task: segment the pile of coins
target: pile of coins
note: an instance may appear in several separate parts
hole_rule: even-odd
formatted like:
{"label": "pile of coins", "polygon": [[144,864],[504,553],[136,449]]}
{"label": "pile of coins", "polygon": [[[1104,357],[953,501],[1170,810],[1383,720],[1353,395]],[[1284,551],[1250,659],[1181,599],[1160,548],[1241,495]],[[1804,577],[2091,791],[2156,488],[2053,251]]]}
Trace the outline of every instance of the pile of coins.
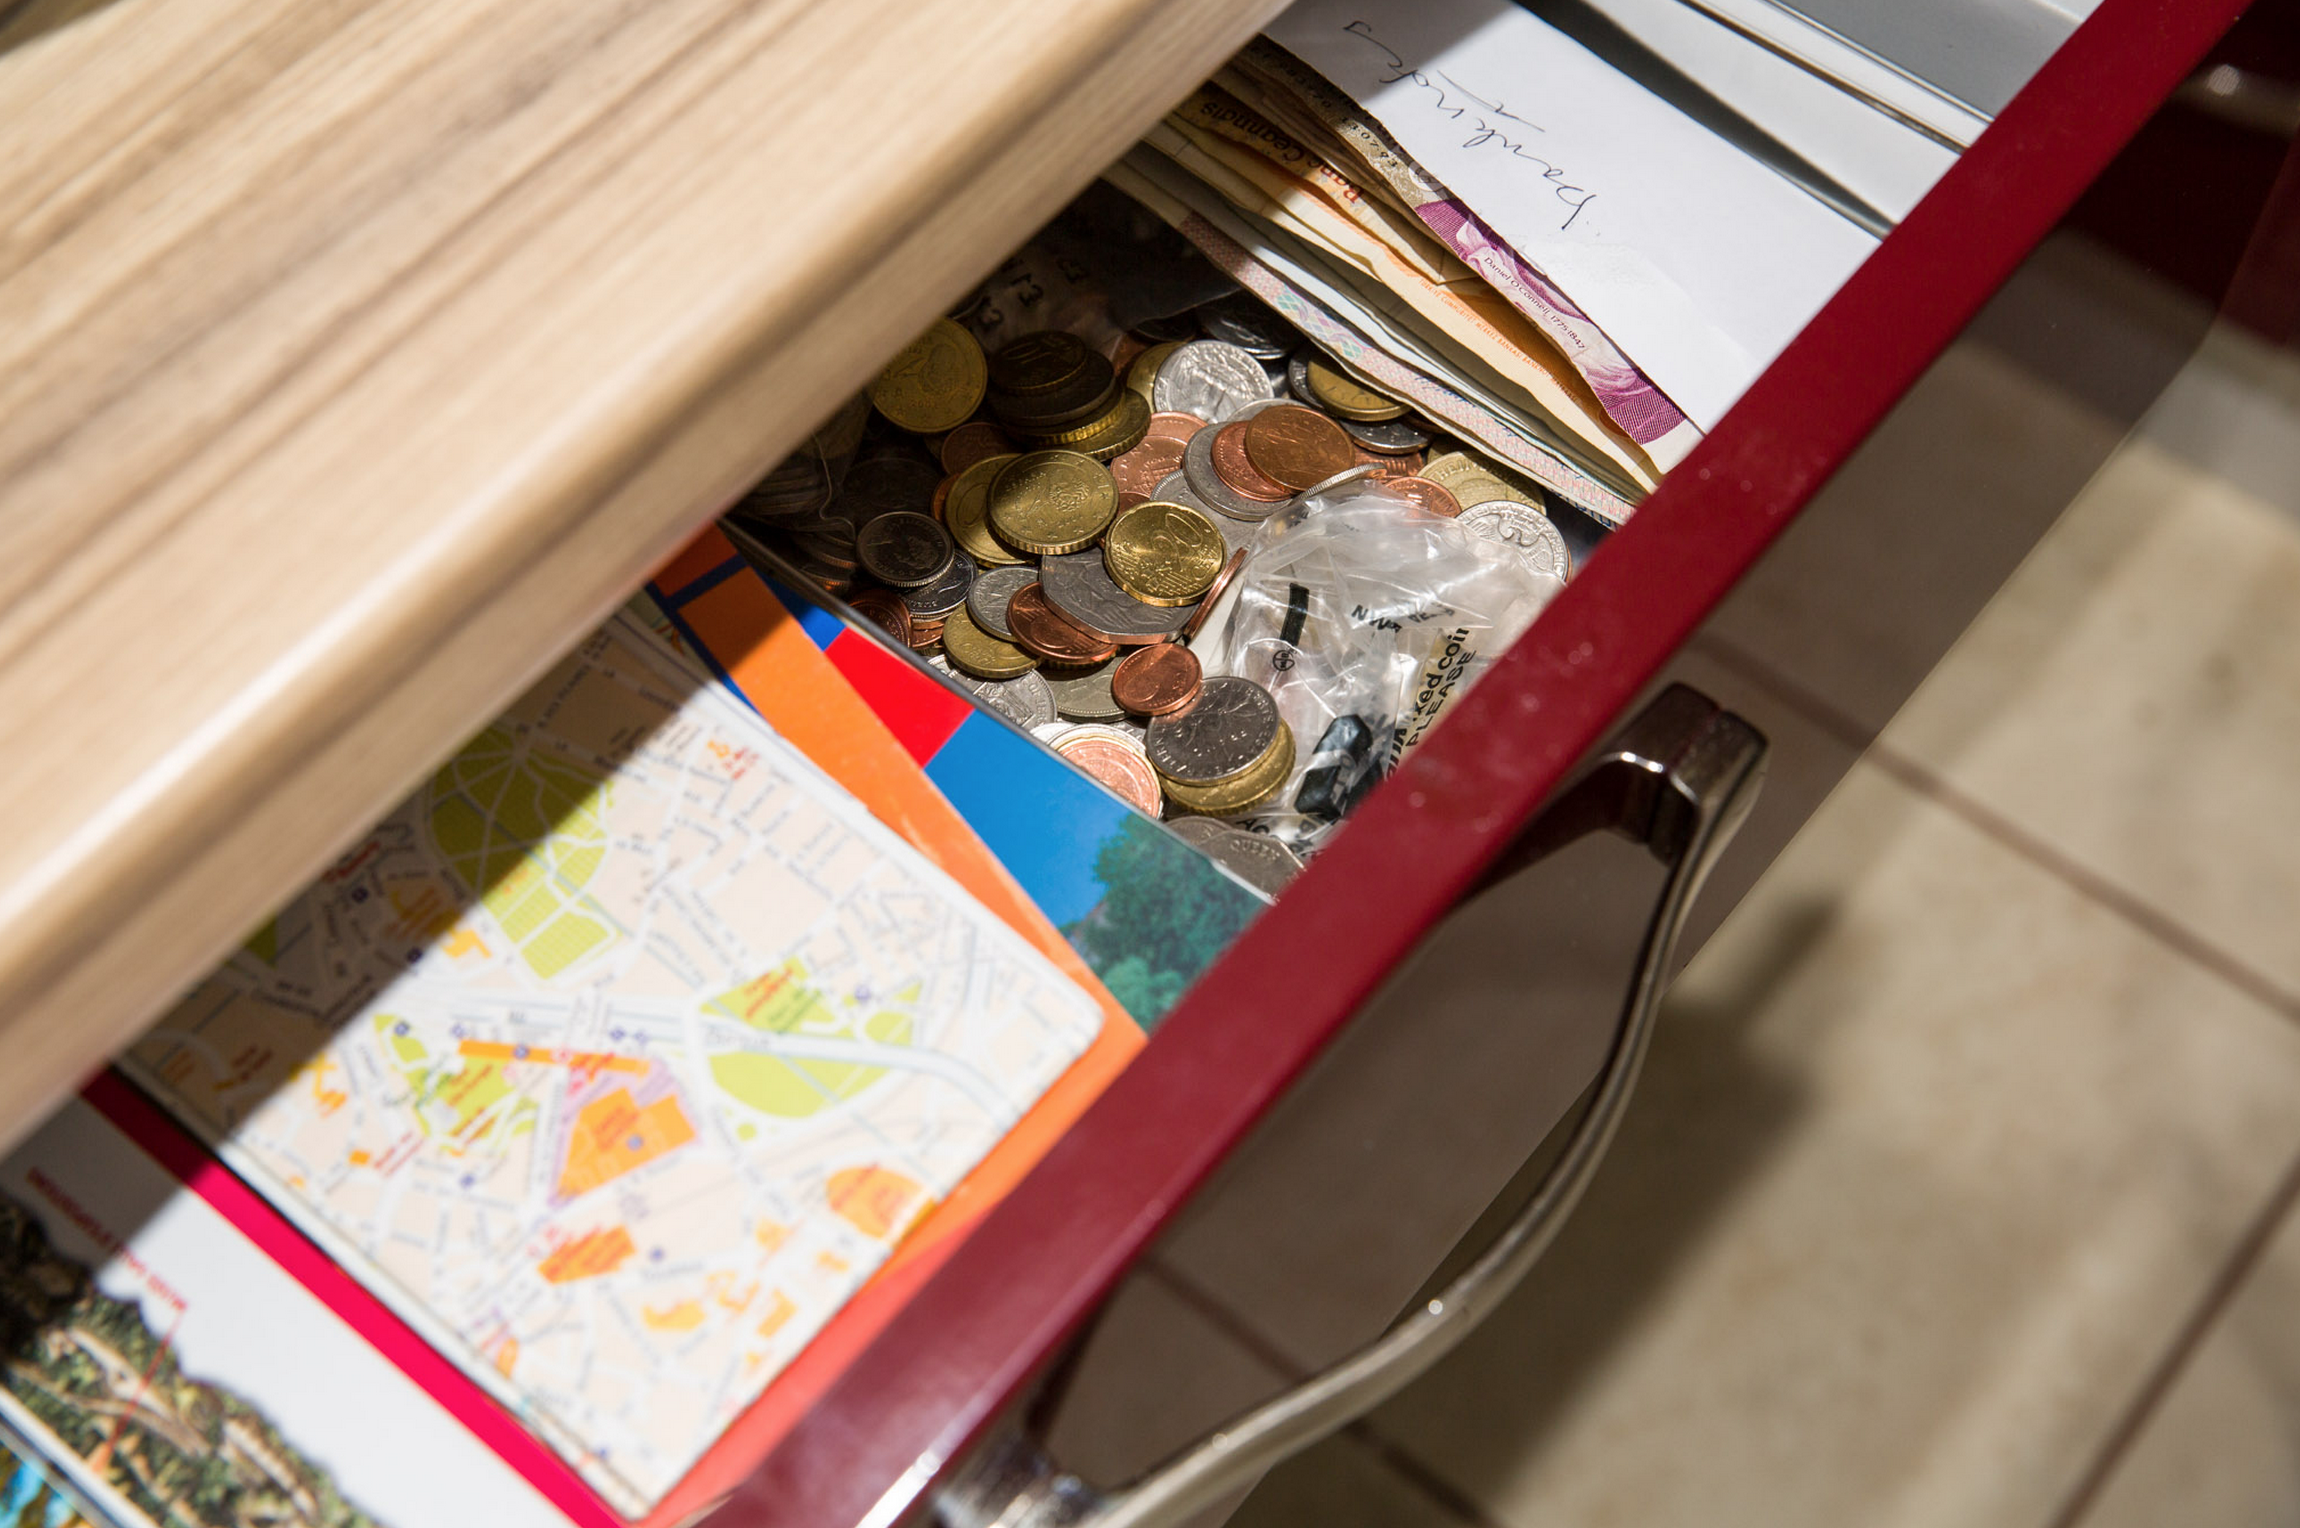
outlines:
{"label": "pile of coins", "polygon": [[[966,327],[940,319],[884,369],[868,391],[732,510],[730,519],[979,698],[1147,813],[1180,819],[1236,817],[1266,803],[1293,774],[1297,744],[1269,692],[1248,679],[1204,675],[1188,644],[1236,576],[1258,527],[1306,495],[1371,476],[1401,499],[1510,547],[1531,571],[1563,580],[1569,551],[1534,489],[1459,449],[1439,451],[1435,429],[1300,342],[1278,316],[1241,295],[1197,309],[1196,324],[1123,335],[1103,350],[1062,329],[1025,334],[986,356]],[[1291,852],[1223,823],[1194,826],[1192,839],[1253,880],[1281,872]]]}

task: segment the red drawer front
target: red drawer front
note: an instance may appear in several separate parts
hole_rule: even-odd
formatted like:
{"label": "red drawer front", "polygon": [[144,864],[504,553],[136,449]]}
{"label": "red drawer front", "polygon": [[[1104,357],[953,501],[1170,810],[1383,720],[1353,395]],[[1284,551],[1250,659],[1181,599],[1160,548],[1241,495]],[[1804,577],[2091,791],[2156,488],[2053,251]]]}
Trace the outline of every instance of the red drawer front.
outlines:
{"label": "red drawer front", "polygon": [[1185,997],[1132,1066],[954,1256],[713,1520],[731,1525],[824,1528],[896,1522],[1022,1389],[1198,1186],[1369,995],[1463,894],[1546,796],[2148,118],[2243,9],[2242,0],[2106,0],[2045,68],[1505,658],[1273,908]]}

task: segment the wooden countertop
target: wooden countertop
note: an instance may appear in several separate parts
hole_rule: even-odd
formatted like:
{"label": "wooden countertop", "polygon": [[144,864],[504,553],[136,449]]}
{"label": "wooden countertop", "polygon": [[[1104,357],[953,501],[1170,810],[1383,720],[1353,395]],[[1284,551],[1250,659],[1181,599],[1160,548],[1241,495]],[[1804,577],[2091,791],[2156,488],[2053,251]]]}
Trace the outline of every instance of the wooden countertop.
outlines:
{"label": "wooden countertop", "polygon": [[2,1150],[639,583],[661,559],[1279,8],[1274,0],[976,0],[963,6],[823,0],[62,0],[15,13],[0,33],[0,228],[0,888],[0,1146]]}

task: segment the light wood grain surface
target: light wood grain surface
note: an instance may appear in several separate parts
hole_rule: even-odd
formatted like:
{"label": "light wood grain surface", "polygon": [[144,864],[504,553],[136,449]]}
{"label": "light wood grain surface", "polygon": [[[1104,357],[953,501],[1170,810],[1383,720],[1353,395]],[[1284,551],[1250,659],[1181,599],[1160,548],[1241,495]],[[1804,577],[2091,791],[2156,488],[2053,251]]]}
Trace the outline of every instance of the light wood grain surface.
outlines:
{"label": "light wood grain surface", "polygon": [[650,569],[1279,7],[1269,0],[204,0],[66,0],[0,29],[0,641],[0,1145],[3,1149],[642,580]]}

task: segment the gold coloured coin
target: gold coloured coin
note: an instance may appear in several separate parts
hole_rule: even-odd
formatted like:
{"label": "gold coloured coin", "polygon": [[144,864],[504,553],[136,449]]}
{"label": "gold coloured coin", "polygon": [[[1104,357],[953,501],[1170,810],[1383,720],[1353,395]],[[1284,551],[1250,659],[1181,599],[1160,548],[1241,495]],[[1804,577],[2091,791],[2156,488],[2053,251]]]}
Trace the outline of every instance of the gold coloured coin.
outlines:
{"label": "gold coloured coin", "polygon": [[978,343],[963,327],[948,318],[938,320],[893,359],[869,386],[870,401],[890,422],[913,433],[930,434],[953,429],[971,416],[983,401],[988,379],[987,363]]}
{"label": "gold coloured coin", "polygon": [[1078,337],[1065,331],[1049,330],[1026,334],[1002,347],[987,363],[989,379],[1001,392],[1014,397],[1033,397],[1052,392],[1075,380],[1099,357]]}
{"label": "gold coloured coin", "polygon": [[990,484],[988,516],[990,528],[999,539],[1018,551],[1041,556],[1062,555],[1091,545],[1109,524],[1117,508],[1117,489],[1107,469],[1092,458],[1075,451],[1055,449],[1029,452],[1003,464]]}
{"label": "gold coloured coin", "polygon": [[962,606],[947,618],[941,634],[945,655],[953,666],[979,679],[1012,679],[1036,667],[1040,660],[1017,645],[993,637],[976,626]]}
{"label": "gold coloured coin", "polygon": [[1139,354],[1128,366],[1124,384],[1128,390],[1140,395],[1146,404],[1152,404],[1152,391],[1158,369],[1168,357],[1181,347],[1179,342],[1163,342],[1153,345]]}
{"label": "gold coloured coin", "polygon": [[1104,563],[1112,578],[1125,592],[1146,604],[1172,608],[1188,604],[1203,595],[1222,570],[1228,547],[1224,537],[1208,516],[1192,507],[1152,500],[1125,510],[1112,521],[1104,538]]}
{"label": "gold coloured coin", "polygon": [[1325,362],[1314,360],[1307,364],[1306,377],[1310,391],[1321,405],[1342,418],[1360,422],[1379,422],[1399,418],[1407,411],[1403,404],[1357,381]]}
{"label": "gold coloured coin", "polygon": [[1291,727],[1281,721],[1271,742],[1260,758],[1239,774],[1211,784],[1189,785],[1160,774],[1160,785],[1170,802],[1187,812],[1208,816],[1231,816],[1251,810],[1272,798],[1291,776],[1297,755]]}
{"label": "gold coloured coin", "polygon": [[1127,445],[1138,443],[1142,434],[1147,432],[1150,414],[1147,404],[1126,389],[1114,389],[1106,408],[1090,419],[1069,428],[1031,435],[1032,442],[1044,448],[1067,449],[1101,458],[1108,442],[1129,433],[1134,435]]}
{"label": "gold coloured coin", "polygon": [[1444,487],[1463,506],[1507,499],[1539,508],[1544,508],[1539,496],[1507,480],[1463,452],[1448,452],[1433,458],[1425,464],[1418,475]]}
{"label": "gold coloured coin", "polygon": [[1140,444],[1146,437],[1152,414],[1149,404],[1130,390],[1122,390],[1115,410],[1101,421],[1102,428],[1094,434],[1077,442],[1074,449],[1105,463]]}
{"label": "gold coloured coin", "polygon": [[942,510],[945,526],[963,551],[983,568],[1014,565],[1022,560],[1000,543],[990,529],[988,515],[989,491],[1002,468],[1019,458],[1012,454],[990,456],[964,469],[953,479]]}

